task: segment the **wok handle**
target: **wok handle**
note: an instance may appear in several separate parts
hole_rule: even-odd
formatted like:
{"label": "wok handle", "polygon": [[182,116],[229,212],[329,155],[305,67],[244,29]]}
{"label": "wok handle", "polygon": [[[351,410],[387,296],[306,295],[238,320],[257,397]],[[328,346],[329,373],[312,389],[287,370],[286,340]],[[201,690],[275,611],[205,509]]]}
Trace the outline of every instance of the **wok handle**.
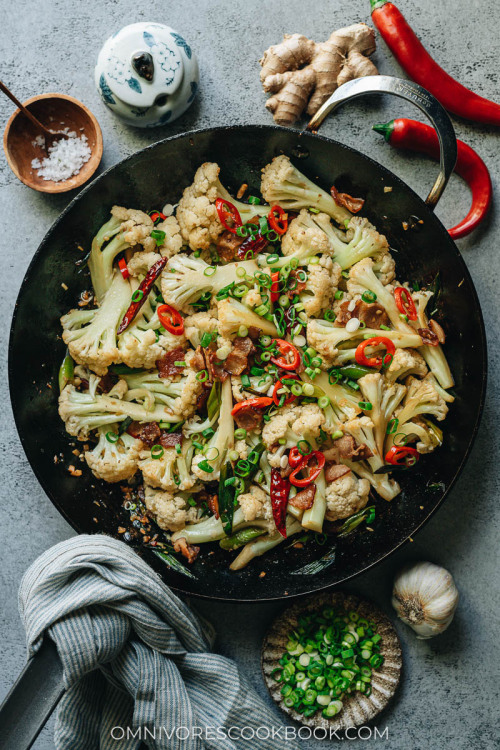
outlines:
{"label": "wok handle", "polygon": [[316,132],[327,115],[348,100],[369,94],[380,94],[389,93],[404,99],[416,105],[429,119],[437,132],[440,148],[440,172],[425,202],[432,209],[436,206],[454,169],[457,157],[457,142],[453,126],[447,112],[437,99],[421,86],[413,82],[389,76],[376,75],[358,78],[347,82],[339,87],[320,108],[307,125],[307,130]]}
{"label": "wok handle", "polygon": [[29,660],[0,707],[0,750],[29,750],[53,711],[64,692],[62,664],[59,659],[56,647],[52,640],[46,637],[37,653]]}

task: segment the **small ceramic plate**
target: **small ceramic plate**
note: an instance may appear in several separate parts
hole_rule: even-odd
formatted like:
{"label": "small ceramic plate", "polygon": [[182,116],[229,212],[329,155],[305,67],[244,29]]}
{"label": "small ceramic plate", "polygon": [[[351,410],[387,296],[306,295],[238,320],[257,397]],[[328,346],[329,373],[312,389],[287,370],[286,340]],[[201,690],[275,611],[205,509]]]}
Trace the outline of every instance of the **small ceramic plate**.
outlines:
{"label": "small ceramic plate", "polygon": [[[353,727],[364,725],[375,718],[388,704],[394,695],[400,680],[402,665],[402,653],[398,637],[390,620],[374,605],[353,595],[341,592],[326,592],[300,601],[288,608],[275,620],[263,642],[261,660],[264,679],[274,701],[293,719],[301,724],[311,727],[319,727],[329,730],[341,731]],[[361,617],[375,622],[377,631],[382,636],[380,652],[384,657],[384,662],[381,668],[372,672],[372,692],[368,697],[357,691],[343,698],[343,710],[333,718],[324,718],[320,710],[313,716],[307,718],[293,709],[285,706],[280,692],[282,684],[275,681],[271,676],[272,671],[279,666],[279,660],[285,651],[289,633],[297,626],[298,617],[302,614],[330,606],[338,610],[357,611]]]}

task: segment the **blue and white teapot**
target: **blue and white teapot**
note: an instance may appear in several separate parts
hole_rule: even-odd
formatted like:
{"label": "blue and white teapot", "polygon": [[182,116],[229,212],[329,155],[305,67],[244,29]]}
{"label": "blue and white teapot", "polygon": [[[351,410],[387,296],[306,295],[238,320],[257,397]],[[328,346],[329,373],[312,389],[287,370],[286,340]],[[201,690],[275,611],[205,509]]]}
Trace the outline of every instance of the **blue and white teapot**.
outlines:
{"label": "blue and white teapot", "polygon": [[194,99],[198,89],[199,75],[197,59],[191,48],[184,38],[170,27],[161,24],[141,22],[124,27],[105,42],[99,54],[95,71],[95,83],[105,104],[116,114],[130,124],[139,127],[152,127],[170,123],[184,113]]}

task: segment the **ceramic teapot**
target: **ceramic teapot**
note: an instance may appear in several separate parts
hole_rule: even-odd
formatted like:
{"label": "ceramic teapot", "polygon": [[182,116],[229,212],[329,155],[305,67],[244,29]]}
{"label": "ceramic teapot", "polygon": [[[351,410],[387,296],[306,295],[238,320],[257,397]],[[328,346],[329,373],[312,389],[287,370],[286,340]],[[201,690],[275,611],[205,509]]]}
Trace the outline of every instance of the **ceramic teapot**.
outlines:
{"label": "ceramic teapot", "polygon": [[99,54],[95,70],[95,82],[104,103],[116,114],[128,123],[138,127],[152,127],[170,123],[184,113],[194,99],[198,90],[199,76],[197,59],[190,46],[181,35],[168,26],[143,22],[126,26],[109,38],[104,44]]}

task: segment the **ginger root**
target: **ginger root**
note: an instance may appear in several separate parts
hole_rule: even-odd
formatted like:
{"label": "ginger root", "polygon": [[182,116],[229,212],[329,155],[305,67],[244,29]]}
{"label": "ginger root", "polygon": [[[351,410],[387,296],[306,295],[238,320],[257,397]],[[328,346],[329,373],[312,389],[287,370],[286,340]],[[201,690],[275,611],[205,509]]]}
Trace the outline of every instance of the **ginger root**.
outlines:
{"label": "ginger root", "polygon": [[377,68],[368,58],[375,50],[375,32],[363,22],[334,31],[325,42],[317,43],[300,34],[285,35],[281,44],[271,46],[264,54],[260,62],[262,69],[260,76],[265,91],[274,94],[266,101],[266,106],[272,113],[276,122],[283,125],[292,125],[305,109],[311,117],[334,91],[339,86],[353,78],[378,74]]}

